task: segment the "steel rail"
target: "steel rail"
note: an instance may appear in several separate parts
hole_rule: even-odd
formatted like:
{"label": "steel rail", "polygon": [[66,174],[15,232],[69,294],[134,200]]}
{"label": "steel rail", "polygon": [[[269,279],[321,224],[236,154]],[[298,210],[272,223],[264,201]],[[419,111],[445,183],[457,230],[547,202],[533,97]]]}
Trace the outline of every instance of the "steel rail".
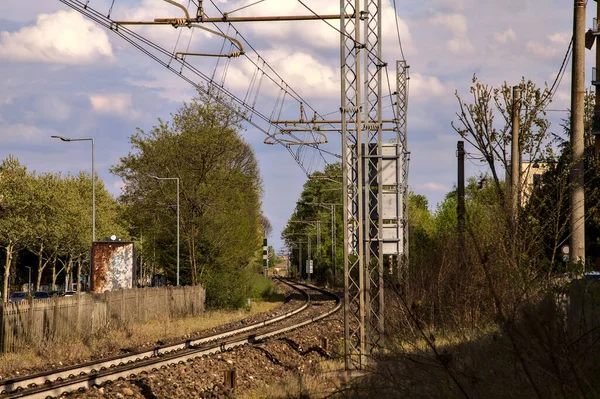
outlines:
{"label": "steel rail", "polygon": [[190,339],[173,344],[159,346],[149,349],[103,359],[65,367],[57,370],[52,370],[25,376],[0,381],[0,398],[4,398],[6,394],[31,387],[47,384],[51,381],[67,380],[75,375],[93,373],[119,365],[131,363],[167,355],[168,354],[226,338],[263,327],[291,317],[303,311],[310,305],[310,295],[305,291],[284,280],[278,279],[301,293],[305,298],[304,304],[283,314],[269,318],[261,322],[254,323],[244,327],[231,329],[215,334],[208,335],[194,339]]}
{"label": "steel rail", "polygon": [[[40,386],[30,386],[28,390],[23,389],[4,395],[0,395],[1,398],[25,398],[40,399],[50,397],[59,396],[66,392],[91,388],[110,381],[131,377],[144,372],[151,372],[174,365],[183,364],[196,358],[226,351],[233,348],[247,344],[253,344],[320,320],[338,311],[341,307],[341,298],[335,294],[307,284],[294,283],[320,292],[335,298],[336,306],[331,310],[314,317],[306,319],[291,326],[276,329],[260,335],[251,335],[233,340],[213,344],[209,347],[199,348],[192,348],[184,353],[170,353],[158,358],[145,359],[135,363],[125,364],[121,363],[120,367],[115,367],[96,370],[86,374],[71,374],[67,379],[63,379],[52,382],[46,382]],[[285,280],[280,280],[289,285]]]}
{"label": "steel rail", "polygon": [[293,325],[275,330],[259,335],[252,335],[239,339],[215,344],[207,348],[192,349],[184,354],[173,354],[161,360],[149,359],[141,363],[126,365],[118,369],[108,369],[89,375],[73,376],[68,380],[52,383],[26,391],[22,391],[12,394],[6,398],[21,398],[44,399],[50,396],[59,396],[68,391],[93,388],[107,382],[130,377],[144,372],[148,372],[191,361],[196,358],[226,351],[249,343],[253,344],[261,341],[301,327],[320,320],[338,311],[341,307],[341,299],[336,295],[320,289],[304,284],[299,284],[322,292],[332,296],[336,299],[336,305],[333,309],[318,316],[307,319]]}

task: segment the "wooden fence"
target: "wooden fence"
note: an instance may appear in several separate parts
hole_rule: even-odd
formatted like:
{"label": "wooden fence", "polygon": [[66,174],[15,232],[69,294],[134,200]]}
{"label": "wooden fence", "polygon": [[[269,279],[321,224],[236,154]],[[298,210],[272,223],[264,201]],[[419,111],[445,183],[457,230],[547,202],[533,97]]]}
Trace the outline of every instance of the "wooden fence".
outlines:
{"label": "wooden fence", "polygon": [[101,330],[122,328],[133,323],[143,323],[155,319],[168,319],[173,317],[194,316],[203,312],[205,308],[205,289],[200,286],[187,286],[183,287],[159,287],[114,291],[101,294],[87,293],[70,297],[53,297],[49,299],[30,300],[13,303],[9,302],[0,304],[2,308],[0,323],[0,352],[10,352],[35,342],[49,342],[77,337],[85,338]]}

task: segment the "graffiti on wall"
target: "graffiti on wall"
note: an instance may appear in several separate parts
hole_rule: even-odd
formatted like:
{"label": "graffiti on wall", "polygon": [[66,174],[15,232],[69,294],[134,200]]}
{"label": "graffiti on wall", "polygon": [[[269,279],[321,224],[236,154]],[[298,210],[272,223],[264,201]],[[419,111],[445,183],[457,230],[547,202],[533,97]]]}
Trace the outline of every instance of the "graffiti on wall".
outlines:
{"label": "graffiti on wall", "polygon": [[134,266],[135,262],[134,255],[134,244],[131,242],[94,242],[92,249],[92,257],[93,261],[91,279],[91,291],[99,293],[121,289],[129,289],[133,287],[134,277]]}

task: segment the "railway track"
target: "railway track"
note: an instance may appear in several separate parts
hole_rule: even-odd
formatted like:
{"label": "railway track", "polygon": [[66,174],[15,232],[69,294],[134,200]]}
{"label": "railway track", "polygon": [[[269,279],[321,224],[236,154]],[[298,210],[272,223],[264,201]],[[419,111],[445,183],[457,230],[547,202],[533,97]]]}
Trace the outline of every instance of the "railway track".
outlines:
{"label": "railway track", "polygon": [[191,361],[196,358],[222,352],[242,345],[256,343],[298,328],[326,317],[340,309],[341,301],[339,297],[319,288],[295,282],[279,280],[303,294],[305,301],[302,305],[284,314],[250,325],[173,344],[160,346],[155,348],[131,353],[27,376],[0,381],[0,398],[45,398],[59,396],[64,393],[87,389],[120,379],[131,377],[144,372],[152,372],[168,366]]}

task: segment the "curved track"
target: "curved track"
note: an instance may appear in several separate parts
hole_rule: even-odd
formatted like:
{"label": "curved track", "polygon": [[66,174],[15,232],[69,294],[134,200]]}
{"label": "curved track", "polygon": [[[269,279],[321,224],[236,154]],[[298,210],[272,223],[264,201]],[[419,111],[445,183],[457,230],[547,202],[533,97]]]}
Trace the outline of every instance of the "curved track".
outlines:
{"label": "curved track", "polygon": [[[63,393],[97,386],[106,382],[129,377],[144,372],[150,372],[174,364],[191,361],[195,358],[221,352],[242,345],[255,343],[267,338],[275,336],[311,323],[326,317],[340,309],[341,301],[337,295],[313,286],[281,279],[279,280],[302,293],[306,300],[304,304],[291,311],[255,324],[173,344],[123,355],[17,378],[0,381],[0,398],[43,398],[59,396]],[[313,302],[309,291],[323,294],[334,302],[331,307],[314,307],[318,314],[298,319],[300,314],[309,310]],[[283,325],[270,326],[276,323]]]}

